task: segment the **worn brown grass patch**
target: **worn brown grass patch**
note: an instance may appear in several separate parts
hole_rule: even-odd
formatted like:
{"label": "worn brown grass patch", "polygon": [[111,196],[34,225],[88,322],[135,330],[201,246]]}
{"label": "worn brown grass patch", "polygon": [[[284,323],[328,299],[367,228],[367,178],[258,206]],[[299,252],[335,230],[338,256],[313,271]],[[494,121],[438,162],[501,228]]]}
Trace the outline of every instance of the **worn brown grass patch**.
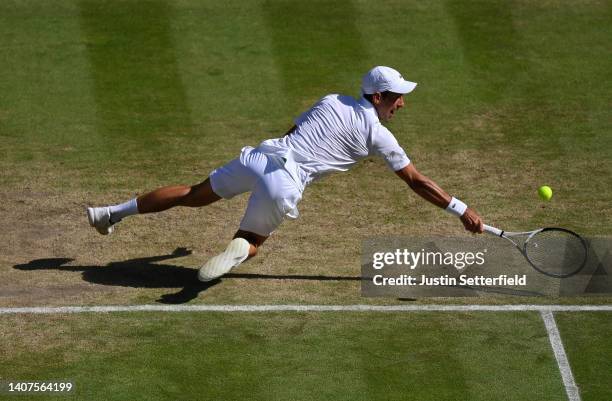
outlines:
{"label": "worn brown grass patch", "polygon": [[[42,175],[24,172],[22,184],[8,186],[0,195],[3,214],[0,233],[0,306],[121,304],[166,302],[247,303],[329,303],[386,302],[390,300],[363,299],[360,295],[360,256],[362,239],[370,236],[467,235],[459,221],[420,199],[378,160],[365,160],[349,173],[332,176],[308,188],[300,205],[301,217],[296,221],[288,221],[268,240],[258,256],[244,264],[229,276],[204,287],[195,280],[196,270],[205,260],[223,249],[237,228],[247,200],[246,195],[199,209],[177,208],[161,214],[130,217],[118,225],[113,235],[104,238],[87,225],[85,206],[120,202],[152,188],[126,190],[124,186],[103,192],[53,186],[54,182],[61,181],[59,169],[46,167]],[[438,182],[442,187],[476,208],[488,221],[507,229],[526,229],[543,225],[563,225],[563,221],[573,221],[575,229],[588,227],[595,231],[612,226],[607,199],[589,198],[591,208],[580,208],[579,182],[567,179],[565,186],[554,193],[559,202],[541,203],[536,199],[535,190],[542,181],[544,170],[529,158],[523,161],[520,169],[515,167],[516,154],[501,150],[483,152],[475,149],[462,149],[439,157],[415,147],[411,155],[418,169]],[[559,161],[551,164],[563,178],[594,167],[586,160],[569,166]],[[75,183],[86,179],[75,175]],[[584,225],[580,225],[580,215],[584,215]]]}

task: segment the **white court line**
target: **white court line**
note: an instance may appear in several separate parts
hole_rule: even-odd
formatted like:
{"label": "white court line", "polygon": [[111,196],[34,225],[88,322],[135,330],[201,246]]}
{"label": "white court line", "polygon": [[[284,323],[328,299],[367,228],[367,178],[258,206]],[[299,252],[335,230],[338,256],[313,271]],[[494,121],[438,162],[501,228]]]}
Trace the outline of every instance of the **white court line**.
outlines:
{"label": "white court line", "polygon": [[552,348],[560,371],[563,382],[569,401],[579,401],[581,400],[578,387],[575,382],[571,368],[561,340],[560,334],[553,315],[552,311],[540,311],[541,315],[544,321]]}
{"label": "white court line", "polygon": [[0,308],[0,315],[7,314],[48,314],[81,313],[130,312],[138,312],[142,311],[149,312],[277,312],[281,311],[294,312],[415,312],[423,311],[442,312],[466,312],[477,311],[500,312],[527,311],[550,312],[575,312],[598,311],[612,311],[612,305],[530,305],[526,304],[508,305],[449,305],[426,304],[422,305],[128,305],[106,306],[74,306],[52,307],[18,307]]}

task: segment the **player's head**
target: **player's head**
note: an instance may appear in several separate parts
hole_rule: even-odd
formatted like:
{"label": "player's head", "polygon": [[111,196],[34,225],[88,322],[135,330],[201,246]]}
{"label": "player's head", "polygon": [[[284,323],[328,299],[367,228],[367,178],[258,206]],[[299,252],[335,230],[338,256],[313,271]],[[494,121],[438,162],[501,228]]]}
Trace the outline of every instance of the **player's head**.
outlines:
{"label": "player's head", "polygon": [[389,67],[381,66],[376,66],[365,74],[362,80],[361,90],[363,95],[375,108],[379,117],[382,121],[386,121],[390,120],[398,109],[404,106],[403,95],[413,91],[417,84],[410,81],[404,80],[399,72]]}

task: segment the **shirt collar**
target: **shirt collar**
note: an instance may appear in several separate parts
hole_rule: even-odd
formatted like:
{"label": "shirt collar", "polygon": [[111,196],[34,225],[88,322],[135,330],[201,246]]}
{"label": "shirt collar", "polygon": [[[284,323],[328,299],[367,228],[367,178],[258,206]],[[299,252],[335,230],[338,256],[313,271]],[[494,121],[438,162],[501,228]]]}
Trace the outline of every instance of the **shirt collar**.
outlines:
{"label": "shirt collar", "polygon": [[369,114],[373,117],[376,122],[380,122],[379,121],[378,115],[372,103],[369,102],[366,98],[362,96],[358,101],[358,102],[366,111]]}

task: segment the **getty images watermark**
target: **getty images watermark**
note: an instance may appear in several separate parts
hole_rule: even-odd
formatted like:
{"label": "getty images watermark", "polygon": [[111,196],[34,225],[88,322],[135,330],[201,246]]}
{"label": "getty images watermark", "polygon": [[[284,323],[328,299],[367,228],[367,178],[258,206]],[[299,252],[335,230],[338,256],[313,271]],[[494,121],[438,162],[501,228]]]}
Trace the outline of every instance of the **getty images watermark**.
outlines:
{"label": "getty images watermark", "polygon": [[494,294],[532,296],[558,296],[588,294],[612,294],[612,270],[606,260],[596,256],[608,254],[611,248],[609,239],[598,242],[599,252],[590,252],[594,256],[578,275],[564,279],[548,277],[534,270],[521,254],[513,247],[492,237],[467,235],[461,238],[443,237],[393,237],[369,238],[363,241],[362,266],[362,295],[369,297],[398,297],[403,298],[434,297],[477,296]]}
{"label": "getty images watermark", "polygon": [[[484,266],[486,259],[487,249],[475,252],[457,252],[427,251],[423,249],[415,252],[404,248],[388,252],[373,252],[372,257],[372,268],[377,271],[389,266],[395,267],[399,266],[412,271],[420,267],[451,267],[459,271],[471,266]],[[447,274],[437,275],[422,273],[416,276],[411,274],[401,274],[397,276],[386,277],[382,272],[371,277],[373,284],[377,286],[446,286],[469,285],[510,285],[527,286],[527,274],[510,276],[503,274],[491,278],[483,275],[471,277],[466,274],[461,274],[457,277]]]}

